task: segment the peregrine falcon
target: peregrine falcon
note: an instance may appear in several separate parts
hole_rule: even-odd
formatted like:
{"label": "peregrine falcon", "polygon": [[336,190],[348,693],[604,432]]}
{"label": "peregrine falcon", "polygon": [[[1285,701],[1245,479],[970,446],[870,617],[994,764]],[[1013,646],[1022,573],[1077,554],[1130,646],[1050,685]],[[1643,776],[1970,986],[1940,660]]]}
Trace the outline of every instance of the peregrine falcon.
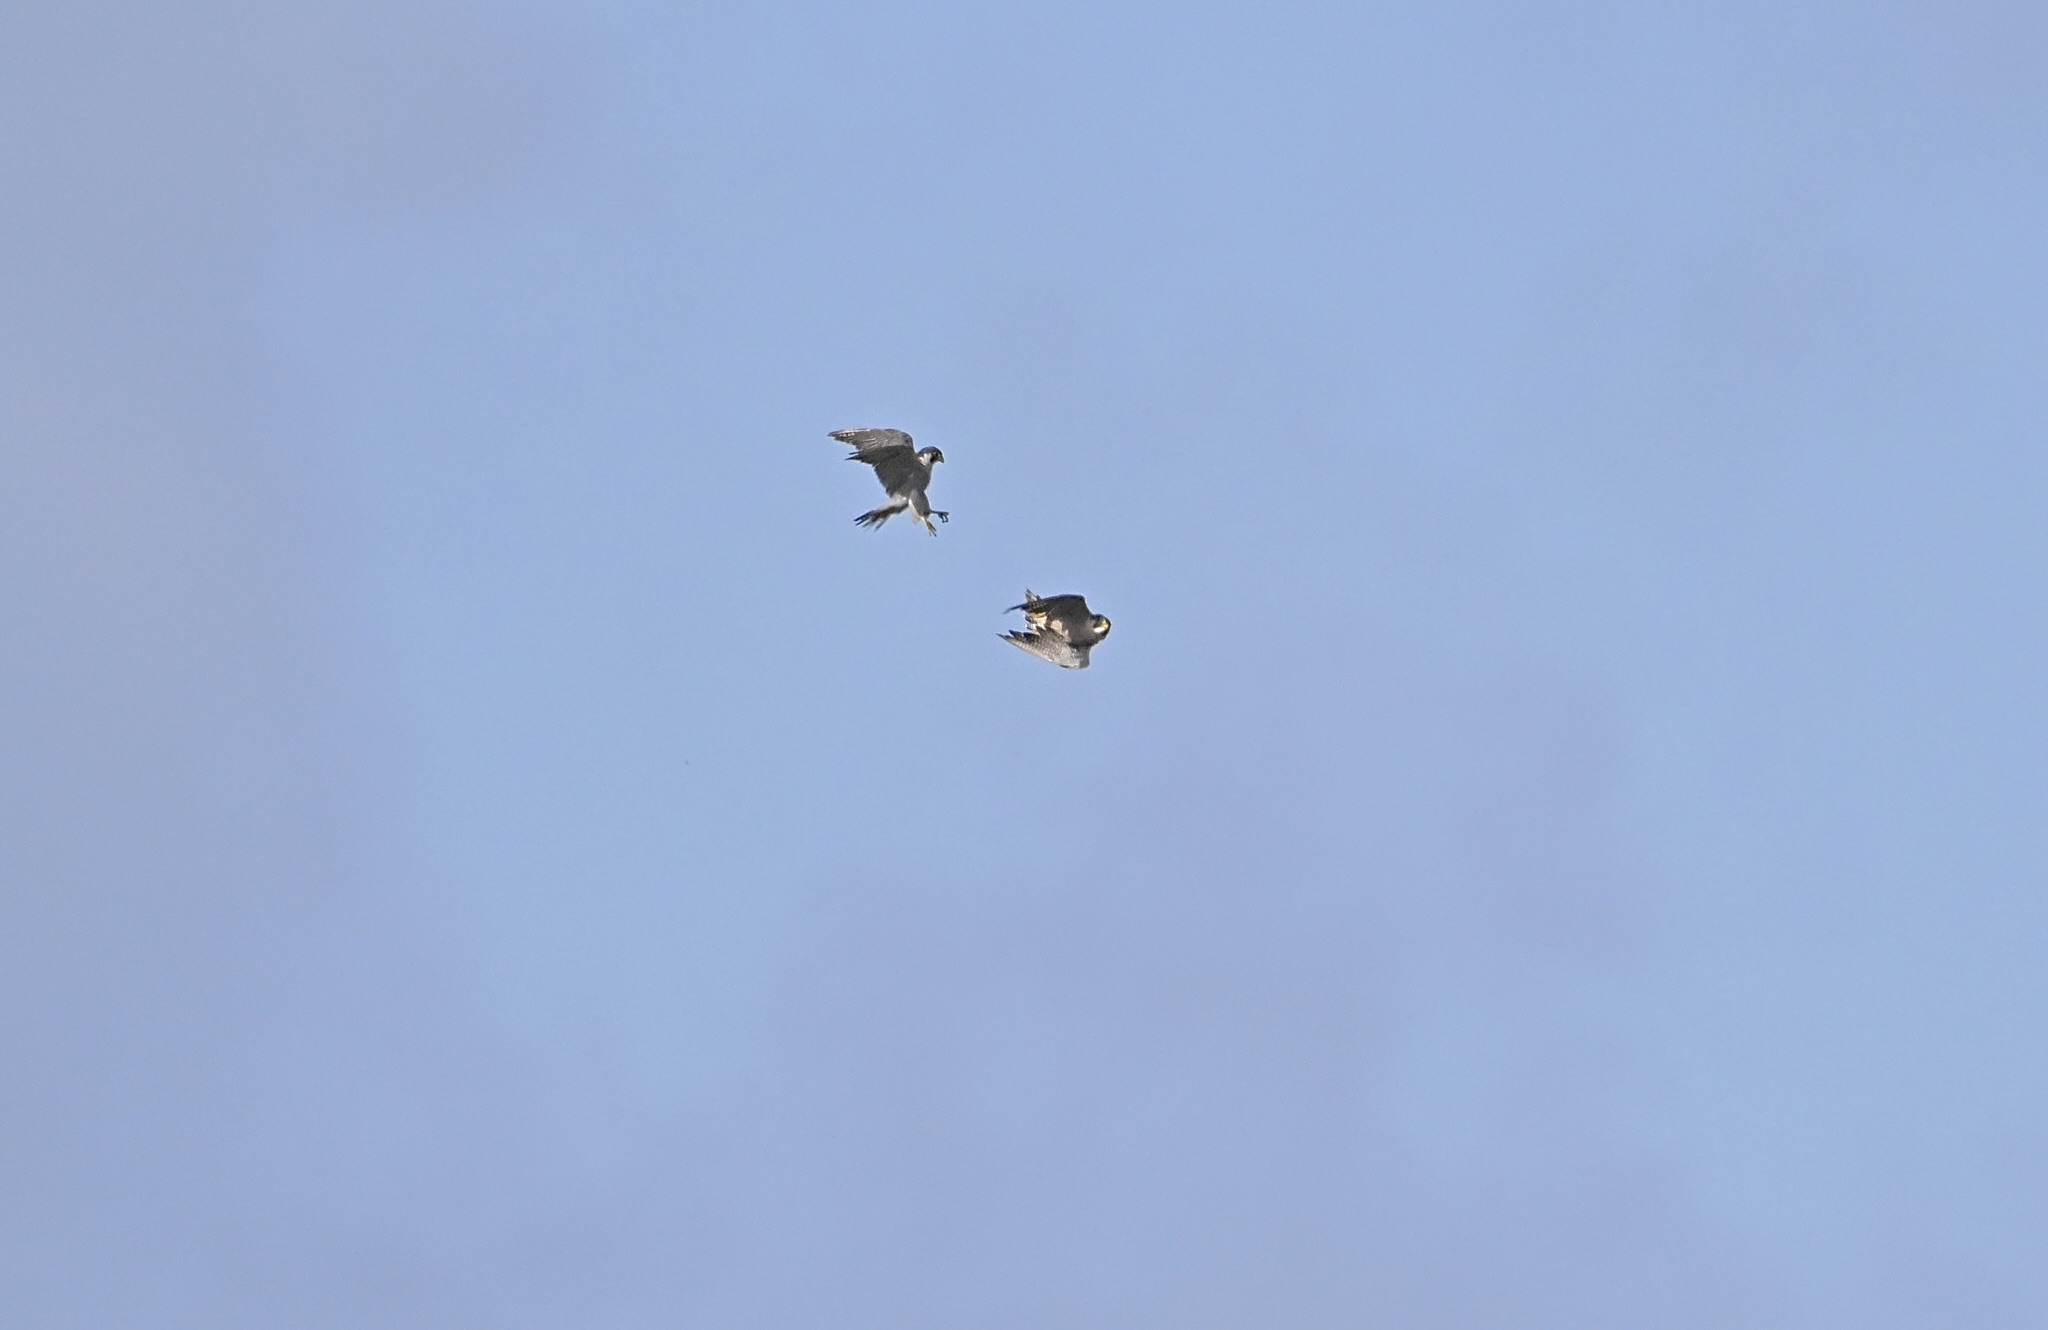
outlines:
{"label": "peregrine falcon", "polygon": [[938,534],[929,518],[949,521],[948,513],[931,509],[926,494],[935,465],[945,459],[937,447],[913,451],[911,435],[893,428],[856,428],[833,431],[830,436],[855,448],[847,460],[866,463],[874,467],[878,479],[889,496],[889,501],[854,519],[863,527],[878,528],[892,515],[907,510],[933,537]]}
{"label": "peregrine falcon", "polygon": [[1068,594],[1042,598],[1027,588],[1025,601],[1009,609],[1024,611],[1029,631],[1011,631],[1003,639],[1024,650],[1068,669],[1087,669],[1091,648],[1109,635],[1112,623],[1107,617],[1091,613],[1082,595]]}

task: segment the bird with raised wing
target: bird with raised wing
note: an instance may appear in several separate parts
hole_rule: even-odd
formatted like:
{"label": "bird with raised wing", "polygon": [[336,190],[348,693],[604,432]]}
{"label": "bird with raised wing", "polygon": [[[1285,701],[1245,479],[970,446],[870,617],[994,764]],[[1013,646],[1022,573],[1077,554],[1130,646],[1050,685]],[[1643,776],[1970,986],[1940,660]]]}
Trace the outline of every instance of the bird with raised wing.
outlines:
{"label": "bird with raised wing", "polygon": [[1091,648],[1109,635],[1112,621],[1089,610],[1083,596],[1074,593],[1041,598],[1027,588],[1025,601],[1009,608],[1024,613],[1029,631],[1010,631],[1003,638],[1021,649],[1068,669],[1088,668]]}
{"label": "bird with raised wing", "polygon": [[931,509],[926,493],[935,465],[946,460],[938,448],[914,449],[911,435],[893,428],[856,428],[833,431],[829,436],[855,449],[846,459],[872,466],[890,500],[854,519],[862,527],[878,528],[893,515],[907,510],[933,537],[938,534],[930,519],[949,520],[948,513]]}

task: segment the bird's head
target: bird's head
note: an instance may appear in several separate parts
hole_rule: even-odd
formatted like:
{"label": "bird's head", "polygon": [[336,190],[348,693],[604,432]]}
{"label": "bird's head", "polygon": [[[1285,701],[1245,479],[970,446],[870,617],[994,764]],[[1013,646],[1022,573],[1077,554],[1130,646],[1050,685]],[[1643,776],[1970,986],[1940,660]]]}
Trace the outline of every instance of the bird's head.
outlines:
{"label": "bird's head", "polygon": [[1107,616],[1096,615],[1092,621],[1092,626],[1098,638],[1106,637],[1109,633],[1111,628],[1111,621]]}
{"label": "bird's head", "polygon": [[918,455],[928,466],[945,461],[944,455],[940,449],[929,447],[920,451]]}

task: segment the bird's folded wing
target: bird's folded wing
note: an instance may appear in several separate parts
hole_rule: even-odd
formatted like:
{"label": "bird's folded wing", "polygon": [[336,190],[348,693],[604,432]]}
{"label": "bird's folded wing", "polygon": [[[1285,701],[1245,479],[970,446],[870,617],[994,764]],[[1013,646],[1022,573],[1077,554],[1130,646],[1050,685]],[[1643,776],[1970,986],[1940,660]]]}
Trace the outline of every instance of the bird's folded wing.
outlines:
{"label": "bird's folded wing", "polygon": [[1044,629],[1070,642],[1091,643],[1096,640],[1093,628],[1093,617],[1080,597],[1062,597],[1036,605],[1033,612],[1041,615]]}
{"label": "bird's folded wing", "polygon": [[1044,614],[1055,618],[1066,617],[1085,619],[1091,617],[1083,595],[1062,594],[1048,597],[1033,597],[1020,605],[1010,607],[1014,610],[1021,609],[1034,614]]}

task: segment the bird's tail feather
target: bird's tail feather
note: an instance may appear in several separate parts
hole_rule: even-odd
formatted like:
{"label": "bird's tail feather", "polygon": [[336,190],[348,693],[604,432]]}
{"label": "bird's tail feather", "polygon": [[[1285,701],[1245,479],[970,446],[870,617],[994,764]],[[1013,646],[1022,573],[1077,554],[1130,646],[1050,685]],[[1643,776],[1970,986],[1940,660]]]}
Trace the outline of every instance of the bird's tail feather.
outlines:
{"label": "bird's tail feather", "polygon": [[899,500],[879,506],[855,518],[856,524],[865,528],[878,528],[893,515],[904,510],[906,505]]}

